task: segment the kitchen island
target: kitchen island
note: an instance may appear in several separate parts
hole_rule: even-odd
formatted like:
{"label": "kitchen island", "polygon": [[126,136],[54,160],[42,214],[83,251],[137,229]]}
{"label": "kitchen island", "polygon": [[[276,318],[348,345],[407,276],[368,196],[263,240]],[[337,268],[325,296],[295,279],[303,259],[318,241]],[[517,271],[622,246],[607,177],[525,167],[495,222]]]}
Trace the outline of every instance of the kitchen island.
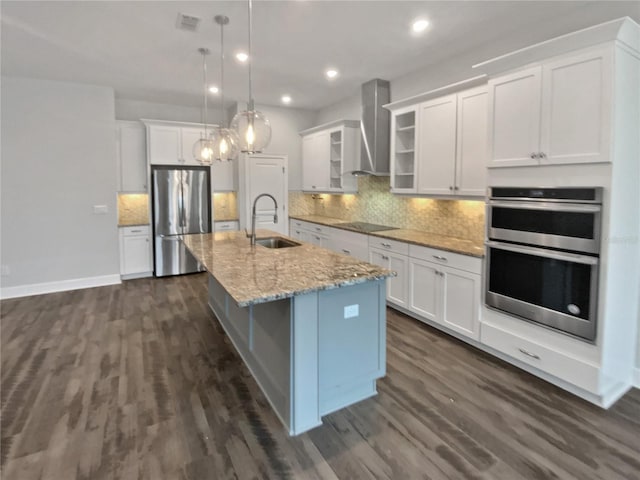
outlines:
{"label": "kitchen island", "polygon": [[[283,424],[293,436],[322,424],[321,417],[376,394],[376,380],[385,375],[386,353],[386,278],[394,274],[389,270],[306,243],[287,248],[268,248],[261,245],[251,246],[243,231],[210,234],[184,236],[185,245],[209,273],[209,305]],[[258,230],[258,238],[275,236],[274,232]]]}

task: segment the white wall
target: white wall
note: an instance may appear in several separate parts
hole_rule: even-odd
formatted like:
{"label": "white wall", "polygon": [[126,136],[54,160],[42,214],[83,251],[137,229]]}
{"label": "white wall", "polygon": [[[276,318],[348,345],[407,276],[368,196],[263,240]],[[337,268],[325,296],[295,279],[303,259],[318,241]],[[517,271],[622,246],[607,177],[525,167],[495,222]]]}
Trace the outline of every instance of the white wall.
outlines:
{"label": "white wall", "polygon": [[[1,264],[10,269],[10,274],[2,277],[3,295],[6,287],[21,287],[35,284],[115,275],[119,282],[119,259],[116,202],[116,183],[114,93],[111,88],[20,78],[2,77],[1,100]],[[108,213],[99,216],[93,213],[93,205],[107,205]]]}

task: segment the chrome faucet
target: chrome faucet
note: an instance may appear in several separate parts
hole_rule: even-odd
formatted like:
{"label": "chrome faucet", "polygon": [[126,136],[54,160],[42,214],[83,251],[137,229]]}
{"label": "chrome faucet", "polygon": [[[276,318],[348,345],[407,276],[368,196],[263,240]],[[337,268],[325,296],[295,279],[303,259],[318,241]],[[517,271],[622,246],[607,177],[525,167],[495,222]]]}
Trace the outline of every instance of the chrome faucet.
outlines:
{"label": "chrome faucet", "polygon": [[267,193],[262,193],[256,197],[253,203],[252,212],[252,217],[251,234],[248,233],[245,228],[246,236],[251,239],[250,243],[253,247],[256,242],[255,226],[257,214],[256,209],[257,201],[262,197],[268,197],[272,199],[274,203],[275,209],[273,219],[274,223],[278,223],[278,219],[277,212],[278,207],[276,199],[271,195]]}

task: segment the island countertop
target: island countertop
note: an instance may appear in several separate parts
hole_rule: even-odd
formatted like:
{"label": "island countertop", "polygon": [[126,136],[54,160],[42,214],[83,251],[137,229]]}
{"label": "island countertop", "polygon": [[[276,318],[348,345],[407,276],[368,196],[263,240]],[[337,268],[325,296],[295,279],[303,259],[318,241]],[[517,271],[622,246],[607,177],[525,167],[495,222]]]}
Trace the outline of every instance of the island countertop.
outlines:
{"label": "island countertop", "polygon": [[[381,267],[304,242],[300,246],[278,249],[271,249],[258,245],[252,247],[244,232],[233,231],[204,234],[185,235],[183,240],[185,245],[192,253],[219,282],[240,307],[291,297],[314,291],[336,288],[394,276],[395,273]],[[267,230],[257,230],[257,239],[273,236],[289,238],[283,235]]]}

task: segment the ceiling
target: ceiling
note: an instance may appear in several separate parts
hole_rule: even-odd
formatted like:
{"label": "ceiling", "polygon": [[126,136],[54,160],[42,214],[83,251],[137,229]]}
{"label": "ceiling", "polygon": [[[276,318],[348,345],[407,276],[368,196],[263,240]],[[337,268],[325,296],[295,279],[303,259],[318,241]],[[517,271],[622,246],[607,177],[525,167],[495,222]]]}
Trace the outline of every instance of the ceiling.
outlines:
{"label": "ceiling", "polygon": [[[586,1],[468,1],[337,1],[309,0],[269,1],[253,0],[253,90],[256,103],[278,105],[282,94],[289,94],[293,98],[292,107],[319,109],[355,94],[363,82],[376,77],[391,80],[447,61],[481,46],[497,55],[555,36],[626,15],[640,23],[640,1]],[[247,47],[247,4],[243,1],[1,1],[2,75],[31,77],[111,86],[115,89],[116,97],[197,107],[202,101],[202,60],[197,48],[206,46],[213,51],[208,61],[210,83],[219,84],[220,29],[212,20],[217,13],[230,16],[230,23],[225,29],[225,79],[227,99],[245,102],[248,93],[247,66],[236,63],[232,53]],[[179,12],[203,18],[196,33],[176,29],[176,20]],[[410,23],[418,16],[429,18],[431,24],[422,36],[409,34]],[[341,72],[337,79],[329,82],[322,73],[331,65]],[[212,103],[218,102],[218,96],[211,95]]]}

